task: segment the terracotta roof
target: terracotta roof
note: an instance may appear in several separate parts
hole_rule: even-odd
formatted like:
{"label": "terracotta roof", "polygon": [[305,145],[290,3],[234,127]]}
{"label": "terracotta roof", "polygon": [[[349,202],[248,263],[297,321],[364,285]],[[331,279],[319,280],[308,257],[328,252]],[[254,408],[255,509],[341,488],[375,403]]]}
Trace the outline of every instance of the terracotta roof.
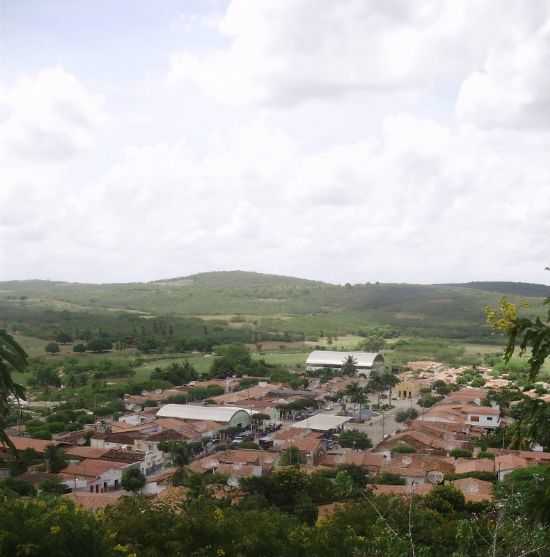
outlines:
{"label": "terracotta roof", "polygon": [[286,442],[287,447],[294,447],[298,448],[302,452],[312,452],[318,450],[322,444],[322,440],[317,436],[314,435],[290,440]]}
{"label": "terracotta roof", "polygon": [[179,441],[185,438],[185,435],[173,429],[165,429],[147,436],[146,440],[155,442],[172,441]]}
{"label": "terracotta roof", "polygon": [[127,464],[118,462],[101,460],[99,459],[88,459],[80,462],[80,463],[67,466],[62,472],[63,476],[96,478],[109,470],[126,468]]}
{"label": "terracotta roof", "polygon": [[133,451],[117,449],[109,449],[101,458],[102,460],[130,464],[139,462],[143,461],[145,457],[145,453],[138,451]]}
{"label": "terracotta roof", "polygon": [[17,476],[17,479],[27,481],[35,485],[47,480],[54,480],[59,478],[56,474],[44,472],[35,472],[29,471],[24,473]]}
{"label": "terracotta roof", "polygon": [[425,495],[431,491],[435,487],[431,484],[414,484],[414,491],[412,485],[377,485],[379,484],[371,486],[373,492],[378,495],[387,495],[410,496],[412,492],[415,495]]}
{"label": "terracotta roof", "polygon": [[539,463],[550,464],[550,452],[517,450],[503,449],[491,448],[490,451],[496,455],[514,455],[525,459],[530,462]]}
{"label": "terracotta roof", "polygon": [[481,459],[469,459],[459,458],[455,463],[455,474],[462,474],[472,472],[487,472],[494,473],[495,469],[495,462],[491,459],[487,458]]}
{"label": "terracotta roof", "polygon": [[63,496],[70,499],[79,506],[89,510],[96,510],[105,508],[107,506],[116,504],[119,498],[126,493],[122,491],[117,492],[101,493],[73,492]]}
{"label": "terracotta roof", "polygon": [[69,457],[75,457],[81,459],[85,459],[89,458],[94,459],[98,459],[110,449],[102,448],[96,448],[85,446],[77,446],[75,447],[68,447],[64,449],[65,455]]}
{"label": "terracotta roof", "polygon": [[253,464],[272,464],[278,457],[278,455],[272,452],[252,449],[238,449],[234,450],[229,450],[221,452],[216,455],[220,462],[225,462]]}
{"label": "terracotta roof", "polygon": [[[294,428],[288,427],[280,430],[272,434],[271,437],[273,440],[280,441],[289,440],[298,438],[303,437],[313,432],[307,428]],[[314,434],[320,438],[321,434],[314,433]]]}
{"label": "terracotta roof", "polygon": [[496,415],[496,416],[500,415],[500,409],[495,407],[479,406],[464,406],[462,410],[468,413],[466,414],[481,415]]}
{"label": "terracotta roof", "polygon": [[[28,437],[24,437],[10,436],[10,439],[14,445],[17,450],[20,451],[27,449],[32,449],[40,453],[42,453],[46,450],[48,446],[53,445],[57,445],[57,442],[54,440],[44,440],[36,439]],[[6,448],[2,443],[0,446],[6,449]]]}
{"label": "terracotta roof", "polygon": [[374,453],[366,451],[355,451],[351,449],[344,449],[342,452],[329,454],[324,455],[321,460],[321,465],[332,467],[344,465],[355,465],[367,468],[378,469],[384,464],[385,460],[384,455],[379,453]]}
{"label": "terracotta roof", "polygon": [[491,482],[480,480],[476,478],[465,478],[463,479],[455,480],[451,482],[454,487],[463,493],[467,502],[477,502],[491,500],[493,499],[493,485]]}
{"label": "terracotta roof", "polygon": [[518,469],[528,467],[528,461],[524,458],[517,456],[513,454],[507,454],[505,455],[500,455],[495,458],[495,469],[498,471],[505,471]]}
{"label": "terracotta roof", "polygon": [[110,443],[124,444],[126,445],[133,444],[134,440],[139,439],[143,439],[147,435],[140,431],[136,430],[131,430],[129,431],[118,432],[96,433],[93,434],[92,439],[97,439],[106,441]]}
{"label": "terracotta roof", "polygon": [[178,469],[174,467],[165,470],[155,475],[147,477],[146,482],[150,483],[154,482],[161,483],[171,479],[176,473]]}

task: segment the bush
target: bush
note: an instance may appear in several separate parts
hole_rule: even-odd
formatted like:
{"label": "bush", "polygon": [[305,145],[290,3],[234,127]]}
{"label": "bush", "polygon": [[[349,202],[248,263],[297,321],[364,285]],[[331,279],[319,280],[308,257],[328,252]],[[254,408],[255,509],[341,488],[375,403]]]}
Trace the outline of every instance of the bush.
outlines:
{"label": "bush", "polygon": [[84,353],[86,350],[86,345],[82,344],[83,343],[78,343],[73,346],[73,352],[78,353]]}
{"label": "bush", "polygon": [[55,342],[51,342],[47,344],[45,348],[45,351],[50,354],[56,354],[60,352],[59,345]]}
{"label": "bush", "polygon": [[415,408],[411,408],[409,409],[404,410],[400,410],[396,413],[395,420],[396,422],[400,423],[416,419],[418,416],[418,412]]}
{"label": "bush", "polygon": [[449,454],[453,457],[456,458],[470,458],[472,457],[472,453],[470,450],[458,448],[456,448],[451,450]]}
{"label": "bush", "polygon": [[375,483],[383,485],[406,485],[406,479],[396,474],[389,473],[387,472],[383,472],[375,478]]}
{"label": "bush", "polygon": [[362,450],[368,449],[372,447],[372,442],[367,434],[359,431],[353,430],[349,430],[341,433],[338,438],[339,443],[342,447],[347,448],[354,448]]}
{"label": "bush", "polygon": [[392,447],[392,452],[395,453],[400,453],[404,454],[409,453],[414,453],[416,452],[416,448],[412,446],[405,443],[401,443],[393,448]]}
{"label": "bush", "polygon": [[0,482],[0,487],[15,493],[20,496],[34,496],[37,492],[31,483],[27,481],[14,478],[8,478]]}

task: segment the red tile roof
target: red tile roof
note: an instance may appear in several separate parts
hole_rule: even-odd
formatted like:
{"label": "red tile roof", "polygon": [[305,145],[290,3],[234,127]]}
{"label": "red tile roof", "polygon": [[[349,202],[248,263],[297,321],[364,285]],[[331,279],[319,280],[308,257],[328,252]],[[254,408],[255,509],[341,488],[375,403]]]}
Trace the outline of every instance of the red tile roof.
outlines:
{"label": "red tile roof", "polygon": [[80,463],[67,466],[62,472],[63,476],[97,478],[109,470],[122,469],[128,466],[127,464],[118,462],[101,460],[99,459],[88,459],[80,462]]}

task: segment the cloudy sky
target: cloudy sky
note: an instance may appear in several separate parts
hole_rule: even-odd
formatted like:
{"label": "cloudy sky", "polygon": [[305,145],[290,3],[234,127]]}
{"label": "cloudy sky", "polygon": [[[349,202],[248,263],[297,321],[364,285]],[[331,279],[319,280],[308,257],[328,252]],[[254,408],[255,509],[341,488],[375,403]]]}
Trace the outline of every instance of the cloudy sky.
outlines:
{"label": "cloudy sky", "polygon": [[0,280],[35,278],[96,282],[151,280],[212,270],[243,269],[300,276],[338,282],[432,282],[478,280],[549,281],[543,267],[550,262],[550,0],[435,1],[427,0],[162,0],[0,0]]}

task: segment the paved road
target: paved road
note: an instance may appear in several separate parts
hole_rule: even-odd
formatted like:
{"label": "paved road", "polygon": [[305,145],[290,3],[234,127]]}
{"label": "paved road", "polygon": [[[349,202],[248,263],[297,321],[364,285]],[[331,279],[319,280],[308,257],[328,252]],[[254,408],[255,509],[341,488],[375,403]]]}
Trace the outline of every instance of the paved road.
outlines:
{"label": "paved road", "polygon": [[392,403],[395,407],[391,410],[384,412],[383,415],[378,416],[362,424],[349,424],[345,429],[355,429],[367,433],[371,439],[374,447],[382,441],[384,434],[391,434],[395,432],[399,429],[405,429],[404,424],[395,421],[395,414],[400,410],[414,407],[420,412],[422,409],[416,405],[416,401],[404,400],[393,400]]}

